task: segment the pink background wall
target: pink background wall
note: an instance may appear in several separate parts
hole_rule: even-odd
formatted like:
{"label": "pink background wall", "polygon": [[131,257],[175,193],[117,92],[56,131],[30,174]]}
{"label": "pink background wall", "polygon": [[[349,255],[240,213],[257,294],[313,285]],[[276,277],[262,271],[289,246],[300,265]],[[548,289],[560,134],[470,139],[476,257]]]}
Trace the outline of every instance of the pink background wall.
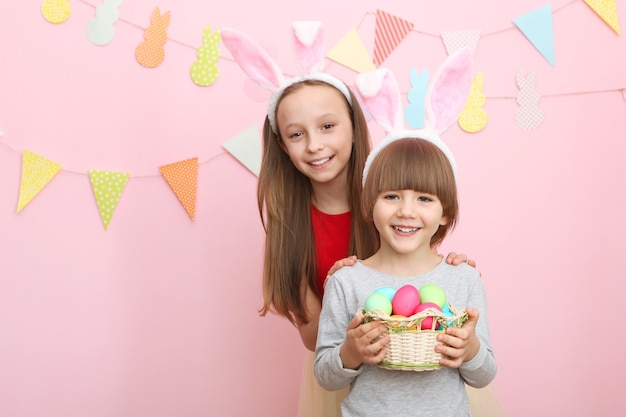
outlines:
{"label": "pink background wall", "polygon": [[[459,163],[462,217],[459,226],[441,250],[464,252],[477,261],[488,292],[493,341],[500,368],[493,385],[509,416],[623,416],[626,408],[622,400],[625,342],[621,335],[626,221],[624,196],[626,109],[626,39],[612,31],[582,0],[552,2],[556,67],[552,67],[514,26],[512,19],[545,4],[535,0],[505,2],[490,0],[385,2],[356,0],[304,2],[230,0],[225,4],[187,0],[127,1],[120,5],[115,37],[108,46],[95,46],[86,37],[86,27],[100,1],[73,1],[70,20],[56,26],[42,19],[39,0],[0,2],[0,130],[6,133],[0,140],[0,416],[5,417],[98,417],[295,416],[303,350],[296,331],[283,319],[258,317],[263,236],[255,204],[256,177],[221,147],[224,142],[262,121],[266,103],[252,100],[243,88],[251,86],[223,48],[218,82],[208,88],[195,85],[188,75],[205,26],[242,28],[270,50],[285,72],[293,73],[290,26],[292,20],[323,20],[329,49],[353,26],[372,52],[376,8],[414,22],[415,28],[384,63],[395,72],[406,92],[410,68],[434,70],[446,54],[439,32],[455,30],[479,30],[483,35],[476,51],[477,68],[484,74],[489,122],[483,131],[470,135],[455,125],[444,135]],[[22,152],[25,148],[61,164],[64,168],[23,211],[16,215]],[[200,159],[195,222],[190,220],[161,176],[157,167],[192,157]],[[107,232],[102,227],[87,173],[92,168],[132,174]],[[154,7],[172,12],[164,63],[154,70],[141,67],[133,56]],[[535,71],[545,120],[537,130],[523,130],[515,121],[516,72]],[[352,83],[355,72],[329,60],[328,71]],[[626,23],[626,4],[618,0],[618,17]],[[382,137],[379,128],[371,123],[374,141]]]}

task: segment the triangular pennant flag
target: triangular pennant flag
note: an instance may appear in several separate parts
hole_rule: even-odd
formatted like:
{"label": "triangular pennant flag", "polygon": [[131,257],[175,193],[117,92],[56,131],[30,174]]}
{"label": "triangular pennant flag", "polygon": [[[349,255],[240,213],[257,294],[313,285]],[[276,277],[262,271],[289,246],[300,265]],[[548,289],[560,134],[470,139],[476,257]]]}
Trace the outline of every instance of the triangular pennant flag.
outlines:
{"label": "triangular pennant flag", "polygon": [[349,32],[325,55],[330,59],[359,73],[372,71],[376,68],[373,63],[358,33],[355,28],[351,28]]}
{"label": "triangular pennant flag", "polygon": [[514,19],[516,25],[533,45],[553,67],[555,66],[554,49],[554,42],[551,4],[547,4]]}
{"label": "triangular pennant flag", "polygon": [[260,170],[262,151],[261,140],[259,134],[258,126],[253,126],[221,145],[225,149],[254,174],[258,177]]}
{"label": "triangular pennant flag", "polygon": [[90,170],[89,175],[92,187],[101,218],[105,231],[107,230],[113,214],[129,177],[128,173],[104,171],[98,170]]}
{"label": "triangular pennant flag", "polygon": [[61,165],[29,151],[24,149],[23,156],[20,190],[17,211],[18,213],[42,190],[61,169]]}
{"label": "triangular pennant flag", "polygon": [[198,165],[198,159],[197,157],[162,166],[160,168],[161,173],[182,204],[191,219],[194,220],[197,191]]}
{"label": "triangular pennant flag", "polygon": [[474,51],[476,50],[480,37],[480,31],[445,31],[441,33],[441,35],[447,52],[449,56],[458,50],[466,47],[470,48]]}
{"label": "triangular pennant flag", "polygon": [[374,44],[374,65],[379,66],[408,34],[413,28],[413,23],[410,22],[381,10],[377,10],[376,15],[375,35]]}
{"label": "triangular pennant flag", "polygon": [[585,3],[599,16],[618,34],[620,34],[620,29],[616,7],[616,0],[585,0]]}

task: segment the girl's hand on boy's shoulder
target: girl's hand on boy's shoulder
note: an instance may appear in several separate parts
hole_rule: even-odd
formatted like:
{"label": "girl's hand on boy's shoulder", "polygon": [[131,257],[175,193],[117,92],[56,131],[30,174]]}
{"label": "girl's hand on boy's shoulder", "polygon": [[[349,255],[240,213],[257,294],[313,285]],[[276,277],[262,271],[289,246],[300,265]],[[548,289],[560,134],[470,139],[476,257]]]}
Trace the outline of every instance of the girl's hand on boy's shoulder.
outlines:
{"label": "girl's hand on boy's shoulder", "polygon": [[446,329],[446,333],[437,335],[437,340],[443,344],[435,345],[436,352],[441,353],[440,365],[458,369],[462,364],[474,358],[480,349],[480,341],[476,335],[475,331],[479,316],[479,310],[472,308],[467,308],[468,318],[461,328],[450,327]]}
{"label": "girl's hand on boy's shoulder", "polygon": [[356,255],[354,255],[342,259],[335,262],[329,271],[324,282],[324,286],[325,285],[329,278],[338,270],[345,266],[351,266],[355,264],[357,259]]}
{"label": "girl's hand on boy's shoulder", "polygon": [[[475,268],[476,268],[477,264],[474,260],[468,258],[467,255],[463,254],[458,254],[454,252],[450,252],[447,256],[446,259],[446,263],[456,266],[466,262],[469,265]],[[438,255],[442,257],[444,256],[440,255]]]}
{"label": "girl's hand on boy's shoulder", "polygon": [[372,321],[367,323],[361,324],[363,319],[362,315],[357,315],[349,323],[346,333],[346,338],[340,349],[340,354],[344,369],[357,369],[362,363],[371,364],[378,364],[383,360],[387,352],[385,347],[390,341],[390,335],[384,335],[387,327],[379,321]]}

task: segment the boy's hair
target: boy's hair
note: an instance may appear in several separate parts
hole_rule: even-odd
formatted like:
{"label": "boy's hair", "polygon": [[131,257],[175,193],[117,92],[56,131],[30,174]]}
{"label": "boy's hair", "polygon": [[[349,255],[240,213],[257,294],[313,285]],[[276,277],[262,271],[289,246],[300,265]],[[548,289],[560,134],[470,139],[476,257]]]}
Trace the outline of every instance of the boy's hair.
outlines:
{"label": "boy's hair", "polygon": [[[312,189],[309,178],[298,171],[280,144],[281,138],[273,132],[267,117],[263,131],[263,154],[257,189],[257,199],[259,212],[266,234],[263,276],[263,291],[264,305],[260,310],[261,316],[271,311],[287,318],[294,324],[308,323],[308,316],[304,302],[305,292],[309,287],[319,296],[321,292],[316,283],[316,252],[311,220]],[[350,91],[352,105],[338,90],[338,96],[342,98],[351,118],[353,130],[353,146],[348,168],[348,185],[349,201],[352,214],[350,249],[346,256],[356,253],[359,257],[371,256],[375,250],[376,237],[374,232],[359,214],[358,208],[361,200],[361,180],[365,161],[370,151],[370,141],[368,127],[362,110],[354,94]],[[282,98],[305,86],[334,86],[318,80],[305,80],[288,86],[278,101],[277,108]]]}
{"label": "boy's hair", "polygon": [[436,247],[442,242],[447,233],[453,229],[458,217],[458,203],[457,190],[454,171],[449,160],[441,149],[433,143],[427,140],[414,138],[407,138],[394,141],[382,148],[372,162],[363,190],[361,208],[363,216],[373,226],[373,209],[379,194],[387,191],[408,189],[423,192],[434,195],[440,200],[443,208],[443,214],[448,220],[448,224],[440,226],[431,239],[431,247]]}

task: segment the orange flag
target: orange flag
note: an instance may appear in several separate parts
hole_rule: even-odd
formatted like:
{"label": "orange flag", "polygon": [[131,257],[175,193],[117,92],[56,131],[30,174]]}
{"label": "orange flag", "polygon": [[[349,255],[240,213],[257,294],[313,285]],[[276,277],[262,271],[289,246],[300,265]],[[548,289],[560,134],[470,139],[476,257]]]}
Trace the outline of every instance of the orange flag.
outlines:
{"label": "orange flag", "polygon": [[166,165],[160,167],[161,173],[185,209],[192,221],[195,216],[195,208],[197,192],[198,162],[198,157],[193,158]]}

